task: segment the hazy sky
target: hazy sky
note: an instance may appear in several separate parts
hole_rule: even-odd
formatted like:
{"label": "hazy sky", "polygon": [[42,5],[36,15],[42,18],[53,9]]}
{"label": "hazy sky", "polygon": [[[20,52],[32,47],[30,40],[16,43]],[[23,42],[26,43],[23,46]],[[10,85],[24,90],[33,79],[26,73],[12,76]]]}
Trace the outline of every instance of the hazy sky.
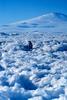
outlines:
{"label": "hazy sky", "polygon": [[0,0],[0,25],[7,24],[13,22],[19,21],[20,20],[29,19],[37,16],[42,15],[46,13],[53,12],[58,12],[62,13],[67,14],[67,0]]}

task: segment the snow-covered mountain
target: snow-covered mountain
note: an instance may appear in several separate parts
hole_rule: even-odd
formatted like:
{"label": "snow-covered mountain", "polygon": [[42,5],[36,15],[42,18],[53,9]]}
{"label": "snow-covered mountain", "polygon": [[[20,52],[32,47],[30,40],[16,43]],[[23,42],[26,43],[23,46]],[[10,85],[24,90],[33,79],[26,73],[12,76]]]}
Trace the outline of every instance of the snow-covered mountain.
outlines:
{"label": "snow-covered mountain", "polygon": [[[21,21],[0,27],[0,100],[67,100],[67,27],[67,16],[63,14],[57,13],[49,13],[36,18],[31,19],[29,20]],[[28,45],[29,47],[28,41],[31,41],[33,46],[33,49],[29,50]]]}
{"label": "snow-covered mountain", "polygon": [[51,32],[55,33],[53,32],[58,33],[66,33],[67,31],[67,26],[66,28],[67,24],[67,15],[66,15],[59,13],[49,13],[38,17],[23,21],[21,21],[9,24],[10,25],[3,25],[0,29],[1,32],[3,28],[3,32],[4,30],[7,31],[11,31],[9,30],[14,31],[18,31],[18,30],[22,32],[23,31],[29,31],[27,30],[31,31],[36,30],[34,31],[40,30],[38,31],[43,31],[44,29],[44,32]]}
{"label": "snow-covered mountain", "polygon": [[67,21],[67,15],[66,15],[59,13],[49,13],[38,17],[27,20],[23,21],[20,21],[13,24],[22,24],[26,23],[31,24],[35,23],[42,24],[53,22],[58,21],[56,22],[61,21],[62,22],[63,21]]}

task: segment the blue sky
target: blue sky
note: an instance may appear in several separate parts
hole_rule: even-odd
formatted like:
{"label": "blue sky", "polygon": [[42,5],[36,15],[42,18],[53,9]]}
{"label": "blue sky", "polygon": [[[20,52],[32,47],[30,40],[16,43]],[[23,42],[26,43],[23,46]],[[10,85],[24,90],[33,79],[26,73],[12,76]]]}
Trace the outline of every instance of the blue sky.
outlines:
{"label": "blue sky", "polygon": [[53,12],[58,12],[62,13],[67,14],[67,0],[0,0],[0,25],[7,24],[21,20],[29,19],[34,17],[42,15],[46,13]]}

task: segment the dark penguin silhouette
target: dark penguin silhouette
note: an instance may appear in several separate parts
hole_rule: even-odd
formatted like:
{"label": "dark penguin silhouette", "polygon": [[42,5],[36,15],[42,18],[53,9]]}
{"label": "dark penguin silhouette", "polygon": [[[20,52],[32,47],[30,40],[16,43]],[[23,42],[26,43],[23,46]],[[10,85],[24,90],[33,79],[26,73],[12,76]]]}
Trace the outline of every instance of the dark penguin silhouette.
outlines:
{"label": "dark penguin silhouette", "polygon": [[28,41],[28,44],[23,47],[23,50],[26,51],[31,51],[33,49],[33,45],[31,41]]}
{"label": "dark penguin silhouette", "polygon": [[28,47],[30,50],[33,49],[33,46],[31,41],[28,41]]}

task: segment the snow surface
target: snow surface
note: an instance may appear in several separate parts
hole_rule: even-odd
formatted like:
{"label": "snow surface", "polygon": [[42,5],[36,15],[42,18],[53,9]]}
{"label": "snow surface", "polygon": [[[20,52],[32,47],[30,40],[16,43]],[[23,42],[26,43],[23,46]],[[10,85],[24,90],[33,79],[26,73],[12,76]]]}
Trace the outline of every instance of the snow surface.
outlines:
{"label": "snow surface", "polygon": [[[57,13],[50,14],[44,15],[34,19],[28,21],[24,23],[23,21],[22,24],[28,23],[28,26],[24,28],[18,29],[17,25],[18,26],[21,26],[21,22],[14,24],[2,26],[0,29],[0,100],[67,100],[67,33],[67,29],[65,30],[63,27],[65,27],[66,29],[67,22],[67,18],[65,15]],[[23,49],[24,45],[26,45],[29,40],[31,40],[33,44],[33,49],[30,51],[26,51]],[[44,20],[46,21],[46,19],[49,19],[48,23],[49,22],[52,21],[52,24],[50,22],[50,26],[52,27],[47,27],[47,32],[44,30],[46,30],[45,28],[41,28],[38,26],[39,22],[43,22],[39,25],[42,26],[47,24],[43,24]],[[36,27],[29,29],[29,23],[32,23],[35,22]],[[62,27],[62,28],[63,29],[57,28],[57,23],[59,23],[59,27]],[[56,27],[56,31],[52,26],[53,23]],[[59,29],[59,31],[57,30]],[[46,18],[45,17],[46,15]]]}

